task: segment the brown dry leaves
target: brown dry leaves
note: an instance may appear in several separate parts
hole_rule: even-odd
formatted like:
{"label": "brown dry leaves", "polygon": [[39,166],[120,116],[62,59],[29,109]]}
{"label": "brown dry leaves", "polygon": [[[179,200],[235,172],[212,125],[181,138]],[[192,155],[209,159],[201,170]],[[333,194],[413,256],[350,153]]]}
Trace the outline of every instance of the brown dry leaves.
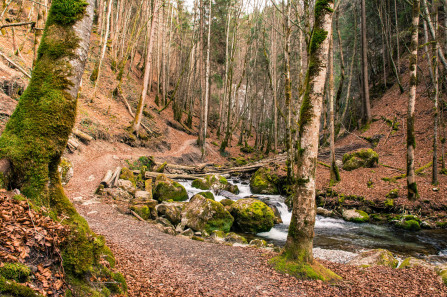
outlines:
{"label": "brown dry leaves", "polygon": [[30,281],[24,284],[45,296],[59,296],[63,295],[65,283],[59,247],[64,241],[69,231],[68,227],[54,221],[49,217],[37,212],[30,208],[27,201],[20,201],[10,197],[5,193],[1,193],[0,198],[0,266],[5,262],[19,262],[24,264],[31,268],[33,274]]}

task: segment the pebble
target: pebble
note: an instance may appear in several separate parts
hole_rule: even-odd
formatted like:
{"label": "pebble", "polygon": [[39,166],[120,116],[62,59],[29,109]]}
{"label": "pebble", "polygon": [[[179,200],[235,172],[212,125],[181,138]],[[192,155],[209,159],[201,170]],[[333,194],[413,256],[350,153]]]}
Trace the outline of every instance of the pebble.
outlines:
{"label": "pebble", "polygon": [[358,254],[350,252],[339,250],[334,250],[318,248],[314,248],[313,251],[314,257],[333,262],[337,263],[344,264],[348,262]]}

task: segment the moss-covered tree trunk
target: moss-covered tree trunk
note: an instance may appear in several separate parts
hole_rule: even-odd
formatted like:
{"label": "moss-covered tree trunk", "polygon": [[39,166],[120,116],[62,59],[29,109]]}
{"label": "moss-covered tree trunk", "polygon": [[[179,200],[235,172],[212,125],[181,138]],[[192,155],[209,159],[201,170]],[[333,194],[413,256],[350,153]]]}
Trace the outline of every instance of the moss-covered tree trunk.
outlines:
{"label": "moss-covered tree trunk", "polygon": [[[81,284],[89,280],[84,276],[87,272],[91,274],[104,272],[104,266],[100,270],[100,259],[103,254],[113,268],[113,260],[109,249],[104,244],[104,240],[93,233],[86,222],[77,212],[73,205],[65,195],[61,183],[58,171],[61,156],[65,150],[69,136],[75,123],[77,99],[89,47],[93,16],[94,0],[53,0],[39,49],[38,55],[29,85],[21,97],[17,106],[0,138],[0,164],[10,163],[9,169],[3,166],[3,179],[9,188],[19,188],[36,206],[45,206],[50,215],[55,218],[65,215],[64,223],[70,226],[72,230],[61,252],[66,278],[71,285],[71,289],[74,296],[85,296],[77,291]],[[84,290],[90,290],[89,286],[84,286]]]}
{"label": "moss-covered tree trunk", "polygon": [[410,54],[409,62],[410,70],[410,85],[408,106],[407,119],[407,176],[408,198],[410,200],[415,200],[418,196],[418,192],[415,177],[414,152],[415,148],[414,117],[417,82],[417,64],[418,42],[418,32],[419,22],[420,4],[420,0],[414,0],[413,5],[411,37]]}
{"label": "moss-covered tree trunk", "polygon": [[33,199],[40,205],[52,206],[59,202],[52,200],[56,192],[58,197],[62,191],[57,169],[75,121],[77,97],[86,60],[89,46],[93,12],[93,1],[73,0],[55,0],[52,4],[39,49],[38,55],[29,85],[23,94],[0,139],[0,159],[7,159],[11,165],[10,170],[7,174],[8,187],[13,188],[19,188],[24,194]]}
{"label": "moss-covered tree trunk", "polygon": [[301,108],[299,126],[299,138],[298,159],[295,168],[297,180],[296,191],[293,201],[293,206],[292,217],[286,244],[285,247],[285,255],[290,259],[298,260],[303,262],[312,263],[313,259],[312,249],[313,243],[315,218],[316,214],[315,197],[315,176],[317,161],[320,121],[328,63],[329,35],[332,30],[333,1],[329,0],[317,0],[315,6],[315,24],[311,39],[309,55],[309,65],[305,85],[306,89]]}

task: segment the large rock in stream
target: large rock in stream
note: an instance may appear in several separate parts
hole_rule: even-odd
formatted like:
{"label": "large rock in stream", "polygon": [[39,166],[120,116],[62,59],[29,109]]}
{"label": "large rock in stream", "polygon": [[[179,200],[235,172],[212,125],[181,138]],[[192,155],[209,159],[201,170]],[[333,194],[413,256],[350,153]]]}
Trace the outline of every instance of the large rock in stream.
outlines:
{"label": "large rock in stream", "polygon": [[250,188],[253,194],[279,194],[279,192],[276,184],[277,184],[278,177],[270,173],[270,169],[266,168],[260,168],[253,174],[250,180]]}
{"label": "large rock in stream", "polygon": [[250,198],[245,198],[237,201],[230,206],[230,212],[233,216],[235,220],[235,224],[234,227],[242,232],[255,234],[261,232],[269,232],[274,225],[275,219],[275,215],[271,208],[263,202],[256,199]]}
{"label": "large rock in stream", "polygon": [[225,177],[218,175],[211,174],[209,175],[208,175],[203,178],[199,178],[193,181],[192,183],[192,187],[197,188],[203,190],[214,190],[216,193],[223,190],[230,192],[234,194],[239,194],[239,190],[237,186],[230,183],[229,183]]}
{"label": "large rock in stream", "polygon": [[165,175],[161,174],[157,176],[155,181],[155,185],[153,189],[153,198],[161,202],[170,200],[175,201],[184,201],[188,199],[187,191],[181,184],[168,178]]}
{"label": "large rock in stream", "polygon": [[192,198],[189,203],[186,204],[181,214],[182,217],[181,222],[181,226],[188,227],[196,231],[205,231],[210,234],[215,230],[220,230],[225,232],[229,232],[234,220],[232,216],[221,203],[206,198],[199,194],[195,194]]}

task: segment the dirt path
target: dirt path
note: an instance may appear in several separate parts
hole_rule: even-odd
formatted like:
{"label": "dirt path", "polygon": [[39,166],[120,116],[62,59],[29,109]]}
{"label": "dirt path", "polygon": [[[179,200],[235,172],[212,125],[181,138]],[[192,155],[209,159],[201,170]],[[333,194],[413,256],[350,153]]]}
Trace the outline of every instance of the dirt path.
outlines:
{"label": "dirt path", "polygon": [[125,274],[129,287],[129,296],[447,296],[446,288],[434,273],[423,269],[398,270],[382,267],[364,269],[328,262],[324,263],[346,280],[334,286],[315,281],[302,281],[276,272],[266,263],[272,254],[267,251],[253,248],[235,247],[195,241],[178,236],[176,237],[162,233],[153,225],[147,222],[140,222],[129,216],[121,214],[114,206],[103,203],[92,195],[105,171],[121,163],[126,159],[145,155],[146,149],[132,149],[125,146],[102,143],[93,143],[81,152],[71,156],[74,166],[74,177],[65,188],[70,198],[81,197],[75,204],[78,210],[87,220],[93,231],[104,236],[115,255],[118,263],[118,268]]}

